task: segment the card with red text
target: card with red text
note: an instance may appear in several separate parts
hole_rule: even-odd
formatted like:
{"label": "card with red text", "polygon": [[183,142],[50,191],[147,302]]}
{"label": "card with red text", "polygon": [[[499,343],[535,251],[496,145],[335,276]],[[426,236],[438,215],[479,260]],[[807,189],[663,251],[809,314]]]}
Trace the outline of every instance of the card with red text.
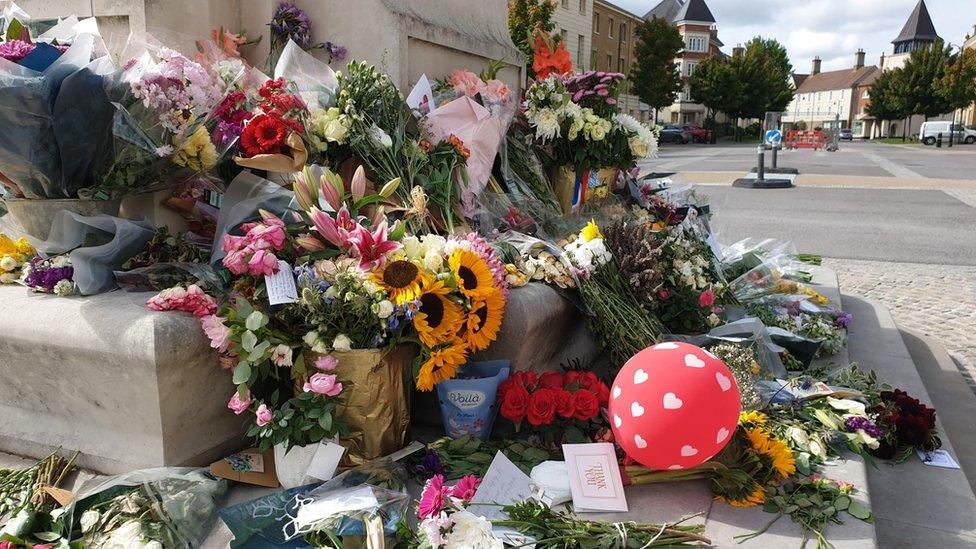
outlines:
{"label": "card with red text", "polygon": [[629,511],[613,444],[609,443],[592,443],[590,444],[566,444],[562,446],[569,473],[574,512]]}

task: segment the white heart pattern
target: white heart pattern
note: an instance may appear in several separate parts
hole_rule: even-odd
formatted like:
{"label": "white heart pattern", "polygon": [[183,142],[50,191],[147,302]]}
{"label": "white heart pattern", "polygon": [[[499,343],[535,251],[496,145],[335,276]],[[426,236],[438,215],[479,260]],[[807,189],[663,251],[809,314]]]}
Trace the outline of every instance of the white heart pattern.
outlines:
{"label": "white heart pattern", "polygon": [[645,382],[649,379],[649,375],[642,369],[638,369],[634,374],[634,384],[637,385],[641,384]]}
{"label": "white heart pattern", "polygon": [[681,449],[681,457],[690,457],[695,455],[698,453],[698,449],[690,445],[684,445]]}
{"label": "white heart pattern", "polygon": [[620,395],[622,391],[620,387],[618,386],[614,386],[612,395],[614,399],[618,398]]}
{"label": "white heart pattern", "polygon": [[684,468],[680,465],[675,464],[668,467],[669,470],[681,470]]}
{"label": "white heart pattern", "polygon": [[646,410],[636,401],[632,403],[631,408],[632,416],[636,418],[642,416]]}
{"label": "white heart pattern", "polygon": [[656,350],[670,350],[677,349],[680,347],[676,343],[670,342],[667,342],[658,344],[653,347]]}
{"label": "white heart pattern", "polygon": [[647,446],[647,442],[638,434],[634,436],[634,441],[637,448],[641,449],[645,449]]}
{"label": "white heart pattern", "polygon": [[686,354],[684,361],[686,366],[696,368],[704,368],[706,363],[694,354]]}
{"label": "white heart pattern", "polygon": [[714,359],[719,360],[719,359],[716,355],[711,352],[707,350],[703,349],[703,352],[710,357]]}
{"label": "white heart pattern", "polygon": [[726,440],[729,434],[728,429],[723,427],[717,432],[716,439],[716,443],[719,444]]}
{"label": "white heart pattern", "polygon": [[665,409],[674,410],[679,409],[683,406],[683,401],[679,398],[673,392],[669,392],[664,395],[663,400],[663,405]]}
{"label": "white heart pattern", "polygon": [[719,385],[723,392],[728,391],[732,385],[732,381],[726,376],[720,372],[716,372],[715,377]]}
{"label": "white heart pattern", "polygon": [[616,428],[620,428],[622,424],[622,420],[621,419],[618,415],[614,414],[614,421]]}

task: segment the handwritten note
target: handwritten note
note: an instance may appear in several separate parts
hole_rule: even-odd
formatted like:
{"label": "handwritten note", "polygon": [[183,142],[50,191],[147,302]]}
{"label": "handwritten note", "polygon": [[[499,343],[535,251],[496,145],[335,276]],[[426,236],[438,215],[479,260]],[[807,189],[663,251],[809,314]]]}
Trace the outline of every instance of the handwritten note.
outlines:
{"label": "handwritten note", "polygon": [[573,499],[573,508],[577,512],[618,511],[627,512],[628,508],[613,444],[607,443],[595,443],[591,444],[563,444],[563,452],[566,460]]}
{"label": "handwritten note", "polygon": [[928,451],[917,450],[917,453],[922,462],[926,465],[945,468],[960,469],[959,465],[953,457],[945,449],[938,449],[940,450]]}
{"label": "handwritten note", "polygon": [[298,299],[296,283],[291,266],[285,261],[279,259],[279,269],[277,273],[273,275],[265,275],[265,282],[270,305],[276,305],[296,302]]}
{"label": "handwritten note", "polygon": [[500,505],[508,505],[533,497],[534,485],[530,477],[523,472],[499,450],[490,465],[477,490],[467,510],[490,520],[502,520],[508,517],[501,511]]}
{"label": "handwritten note", "polygon": [[422,114],[427,114],[436,108],[433,97],[432,87],[426,74],[422,74],[417,83],[411,91],[405,101],[410,108],[418,111]]}
{"label": "handwritten note", "polygon": [[306,476],[325,481],[332,479],[345,451],[344,447],[330,440],[323,440],[320,443],[306,472]]}

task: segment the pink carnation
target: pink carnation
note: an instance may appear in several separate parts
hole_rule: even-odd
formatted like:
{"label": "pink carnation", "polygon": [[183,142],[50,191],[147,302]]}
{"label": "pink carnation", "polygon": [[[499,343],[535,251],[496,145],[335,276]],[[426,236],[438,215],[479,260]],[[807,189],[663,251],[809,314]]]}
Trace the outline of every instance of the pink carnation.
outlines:
{"label": "pink carnation", "polygon": [[306,392],[311,392],[333,397],[338,395],[342,390],[342,384],[336,381],[336,375],[332,374],[316,373],[310,377],[309,381],[304,384],[303,389]]}
{"label": "pink carnation", "polygon": [[244,413],[249,407],[252,402],[250,392],[246,392],[244,398],[242,399],[237,391],[235,391],[228,403],[227,407],[237,415]]}
{"label": "pink carnation", "polygon": [[280,367],[290,367],[293,365],[292,356],[292,350],[287,344],[278,344],[272,351],[270,358],[271,362]]}

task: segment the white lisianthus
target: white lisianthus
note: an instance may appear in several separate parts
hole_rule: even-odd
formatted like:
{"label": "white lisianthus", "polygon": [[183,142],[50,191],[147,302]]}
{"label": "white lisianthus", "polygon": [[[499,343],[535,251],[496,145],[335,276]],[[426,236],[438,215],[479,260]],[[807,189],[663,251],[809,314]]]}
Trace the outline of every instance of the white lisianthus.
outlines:
{"label": "white lisianthus", "polygon": [[857,439],[871,449],[877,449],[881,443],[877,439],[866,433],[863,429],[859,429],[856,434]]}
{"label": "white lisianthus", "polygon": [[392,315],[394,308],[393,303],[388,300],[383,300],[376,304],[376,313],[378,318],[385,319]]}
{"label": "white lisianthus", "polygon": [[454,523],[451,532],[444,536],[444,549],[503,549],[503,542],[493,536],[491,522],[484,518],[467,511],[460,511],[450,516]]}
{"label": "white lisianthus", "polygon": [[343,351],[347,351],[351,350],[352,342],[348,336],[344,334],[339,334],[334,340],[332,346],[333,349]]}

